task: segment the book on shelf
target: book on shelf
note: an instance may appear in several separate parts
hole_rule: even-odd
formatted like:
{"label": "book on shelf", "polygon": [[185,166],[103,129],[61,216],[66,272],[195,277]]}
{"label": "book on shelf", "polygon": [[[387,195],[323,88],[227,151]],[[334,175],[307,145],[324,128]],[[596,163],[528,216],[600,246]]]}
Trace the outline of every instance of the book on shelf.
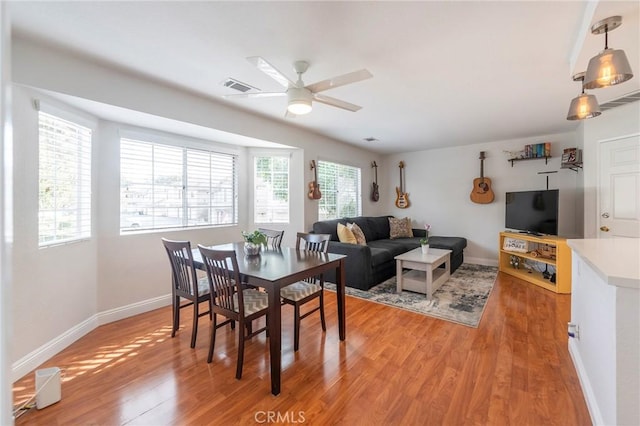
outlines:
{"label": "book on shelf", "polygon": [[546,142],[542,143],[534,144],[529,144],[525,145],[524,153],[525,157],[523,158],[542,158],[551,156],[551,142]]}
{"label": "book on shelf", "polygon": [[581,163],[582,161],[582,151],[576,148],[567,148],[563,150],[562,159],[561,163]]}

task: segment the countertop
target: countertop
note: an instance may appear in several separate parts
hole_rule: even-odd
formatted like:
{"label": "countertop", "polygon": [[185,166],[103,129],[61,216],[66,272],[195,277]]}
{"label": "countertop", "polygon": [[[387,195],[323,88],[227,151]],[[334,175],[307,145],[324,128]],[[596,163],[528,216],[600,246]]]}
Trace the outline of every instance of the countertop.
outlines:
{"label": "countertop", "polygon": [[587,263],[588,263],[601,278],[610,285],[631,288],[640,289],[640,239],[634,238],[614,238],[610,239],[573,239],[567,240],[568,246]]}

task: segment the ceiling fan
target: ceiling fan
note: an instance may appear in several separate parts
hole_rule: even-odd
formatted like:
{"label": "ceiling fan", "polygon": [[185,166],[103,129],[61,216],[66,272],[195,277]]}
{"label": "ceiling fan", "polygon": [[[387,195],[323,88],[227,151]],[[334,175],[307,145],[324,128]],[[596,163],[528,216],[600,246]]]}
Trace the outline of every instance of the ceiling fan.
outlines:
{"label": "ceiling fan", "polygon": [[260,70],[283,86],[286,90],[282,92],[264,92],[224,95],[225,98],[252,98],[285,96],[288,98],[287,117],[308,114],[312,108],[312,101],[316,101],[324,104],[354,112],[360,110],[360,106],[318,93],[320,92],[364,80],[374,76],[368,70],[363,69],[342,75],[305,86],[301,76],[309,68],[309,63],[305,61],[295,61],[293,66],[298,77],[296,82],[292,81],[262,57],[256,56],[246,58]]}

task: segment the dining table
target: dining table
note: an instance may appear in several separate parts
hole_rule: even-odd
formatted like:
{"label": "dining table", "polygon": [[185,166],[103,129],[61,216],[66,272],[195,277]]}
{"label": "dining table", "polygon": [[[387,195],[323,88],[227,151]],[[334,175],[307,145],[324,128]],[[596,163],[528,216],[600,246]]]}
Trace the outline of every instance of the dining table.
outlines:
{"label": "dining table", "polygon": [[[345,255],[301,250],[289,247],[274,248],[263,246],[259,254],[251,256],[245,255],[243,242],[230,243],[210,246],[208,248],[219,250],[235,250],[239,271],[242,281],[250,285],[263,288],[268,296],[268,331],[270,350],[270,360],[271,394],[278,395],[281,391],[281,358],[282,350],[281,327],[281,308],[280,289],[291,284],[323,273],[332,269],[336,270],[336,292],[339,339],[343,342],[346,338],[345,309]],[[194,265],[197,269],[206,270],[199,249],[192,249]]]}

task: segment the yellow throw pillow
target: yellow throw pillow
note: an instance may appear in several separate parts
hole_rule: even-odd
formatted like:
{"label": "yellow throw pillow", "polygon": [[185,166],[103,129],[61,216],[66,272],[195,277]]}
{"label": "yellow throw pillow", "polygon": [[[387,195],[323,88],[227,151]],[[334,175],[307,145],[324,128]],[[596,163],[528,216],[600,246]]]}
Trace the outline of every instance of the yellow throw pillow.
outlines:
{"label": "yellow throw pillow", "polygon": [[340,243],[341,242],[352,244],[357,244],[357,240],[352,231],[346,226],[340,223],[338,223],[337,228],[337,232]]}
{"label": "yellow throw pillow", "polygon": [[348,223],[347,226],[352,232],[356,239],[358,245],[367,245],[366,241],[366,237],[361,229],[357,224],[353,223]]}
{"label": "yellow throw pillow", "polygon": [[407,217],[401,219],[389,217],[390,233],[390,239],[403,238],[408,238],[413,237],[413,234],[411,224],[411,218]]}

